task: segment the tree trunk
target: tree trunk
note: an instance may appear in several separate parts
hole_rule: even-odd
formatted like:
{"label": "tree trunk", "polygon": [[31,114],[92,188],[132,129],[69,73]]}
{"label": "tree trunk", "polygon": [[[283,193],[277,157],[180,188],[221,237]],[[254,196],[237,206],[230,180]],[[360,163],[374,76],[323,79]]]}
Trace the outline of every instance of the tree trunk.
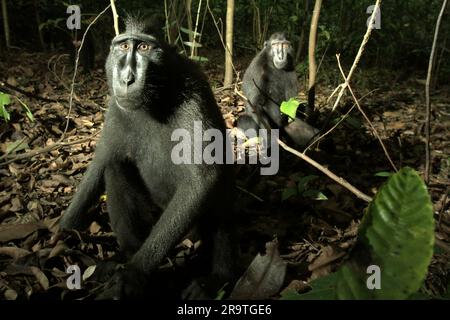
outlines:
{"label": "tree trunk", "polygon": [[39,5],[38,0],[34,0],[35,14],[36,21],[38,34],[40,45],[42,50],[44,51],[46,48],[42,32],[41,27],[40,29],[41,21],[39,11]]}
{"label": "tree trunk", "polygon": [[312,17],[311,22],[308,53],[309,59],[309,73],[308,96],[308,104],[307,115],[310,119],[314,113],[315,105],[314,107],[315,99],[315,88],[317,69],[315,54],[317,36],[317,32],[318,24],[319,19],[322,0],[316,0]]}
{"label": "tree trunk", "polygon": [[232,60],[233,46],[233,30],[234,8],[235,8],[234,4],[234,0],[227,0],[226,28],[226,39],[225,62],[225,67],[224,86],[227,87],[231,85],[233,81],[233,64]]}
{"label": "tree trunk", "polygon": [[11,45],[10,38],[9,20],[8,18],[7,5],[6,0],[2,0],[1,4],[2,8],[3,22],[4,32],[5,38],[6,48],[9,49]]}

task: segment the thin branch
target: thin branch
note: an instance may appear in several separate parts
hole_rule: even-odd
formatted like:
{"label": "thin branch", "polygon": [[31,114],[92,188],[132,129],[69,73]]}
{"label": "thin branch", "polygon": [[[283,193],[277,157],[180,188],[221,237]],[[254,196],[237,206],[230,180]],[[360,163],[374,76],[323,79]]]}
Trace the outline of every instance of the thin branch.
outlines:
{"label": "thin branch", "polygon": [[119,35],[119,31],[118,18],[117,10],[115,4],[115,0],[110,0],[110,6],[109,4],[108,8],[111,7],[113,16],[114,26],[115,34],[116,36]]}
{"label": "thin branch", "polygon": [[333,180],[338,183],[351,192],[359,198],[367,202],[372,201],[372,198],[359,190],[344,179],[338,176],[312,159],[306,155],[290,147],[283,142],[278,138],[278,142],[281,147],[287,151],[297,156],[311,165],[326,175]]}
{"label": "thin branch", "polygon": [[378,140],[386,156],[386,157],[395,171],[397,172],[398,170],[391,158],[379,134],[366,114],[362,108],[351,87],[348,81],[348,78],[343,71],[339,56],[340,55],[336,55],[338,63],[339,68],[341,73],[344,78],[348,88],[359,110],[371,128],[374,134]]}
{"label": "thin branch", "polygon": [[[48,152],[62,147],[74,145],[83,143],[91,140],[101,132],[101,129],[93,134],[85,138],[69,142],[63,142],[59,141],[52,144],[46,147],[42,148],[35,149],[29,152],[17,155],[10,159],[0,163],[0,167],[1,167],[13,162],[26,159],[31,158],[40,154]],[[9,155],[3,155],[5,156],[0,157],[1,161]]]}
{"label": "thin branch", "polygon": [[198,6],[196,21],[194,31],[192,43],[192,47],[191,54],[190,58],[192,59],[194,56],[194,54],[197,55],[196,48],[196,42],[198,26],[200,13],[202,2],[202,0],[200,0]]}
{"label": "thin branch", "polygon": [[[16,161],[34,157],[34,156],[51,151],[58,148],[66,146],[85,142],[90,140],[100,132],[100,130],[89,137],[72,142],[63,142],[65,135],[67,132],[70,120],[70,116],[73,104],[74,92],[75,81],[79,62],[80,52],[83,47],[86,35],[92,25],[96,23],[99,18],[109,9],[111,5],[108,5],[104,10],[97,15],[93,21],[89,24],[84,33],[82,39],[80,46],[77,51],[74,71],[72,79],[70,96],[69,99],[69,108],[66,118],[67,116],[66,126],[64,131],[59,140],[52,144],[48,146],[43,148],[39,148],[26,153],[15,156],[15,157],[3,162],[0,162],[0,167]],[[3,155],[0,159],[1,160],[5,159],[8,155]]]}
{"label": "thin branch", "polygon": [[167,0],[164,0],[164,5],[165,23],[166,32],[167,42],[170,44],[172,44],[170,34],[169,20],[169,16],[167,4]]}
{"label": "thin branch", "polygon": [[256,199],[256,200],[260,202],[264,202],[264,200],[253,193],[252,193],[249,191],[239,186],[235,186],[238,187],[236,188],[247,194],[251,196]]}
{"label": "thin branch", "polygon": [[332,111],[334,111],[339,103],[342,97],[344,92],[347,87],[352,76],[359,62],[366,45],[369,39],[373,28],[372,27],[376,17],[380,9],[381,0],[377,0],[375,6],[373,13],[368,24],[367,30],[364,37],[359,49],[352,66],[348,74],[346,82],[340,85],[341,87],[340,91],[336,100],[333,106]]}
{"label": "thin branch", "polygon": [[[108,5],[104,10],[97,15],[94,19],[87,27],[83,35],[81,43],[77,51],[74,70],[70,89],[69,104],[69,109],[67,114],[67,118],[66,125],[64,131],[59,140],[61,143],[64,139],[68,129],[70,121],[70,116],[72,109],[73,105],[73,101],[75,82],[78,68],[80,53],[83,47],[86,36],[89,31],[90,27],[97,22],[98,19],[109,9],[111,5]],[[110,1],[113,3],[113,0]]]}
{"label": "thin branch", "polygon": [[41,101],[50,103],[54,102],[58,102],[58,100],[52,99],[47,98],[43,97],[27,92],[26,91],[15,86],[13,86],[9,84],[6,82],[0,81],[0,87],[3,87],[12,91],[15,91],[29,98],[33,98]]}
{"label": "thin branch", "polygon": [[[339,121],[326,132],[321,135],[318,137],[304,149],[303,153],[307,153],[305,152],[310,149],[310,148],[321,140],[326,136],[328,135],[338,127],[348,116],[351,112],[356,106],[356,103],[354,103],[350,109],[345,113]],[[379,89],[374,89],[365,95],[360,98],[361,101],[374,92],[378,90]]]}

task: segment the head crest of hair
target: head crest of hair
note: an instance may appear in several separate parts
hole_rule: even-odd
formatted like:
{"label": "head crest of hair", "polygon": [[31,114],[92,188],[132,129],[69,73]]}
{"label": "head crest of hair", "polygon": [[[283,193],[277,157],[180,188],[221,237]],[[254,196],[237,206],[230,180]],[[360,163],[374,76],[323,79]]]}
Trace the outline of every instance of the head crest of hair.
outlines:
{"label": "head crest of hair", "polygon": [[140,14],[130,15],[132,14],[127,14],[124,20],[125,21],[126,33],[136,34],[141,33],[146,33],[147,26],[146,25],[145,21],[141,15]]}

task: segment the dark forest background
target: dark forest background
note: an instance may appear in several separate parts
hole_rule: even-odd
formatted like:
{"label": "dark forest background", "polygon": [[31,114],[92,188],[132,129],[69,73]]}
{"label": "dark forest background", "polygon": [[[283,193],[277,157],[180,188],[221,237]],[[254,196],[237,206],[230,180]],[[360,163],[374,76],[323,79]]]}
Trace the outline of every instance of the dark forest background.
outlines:
{"label": "dark forest background", "polygon": [[[82,291],[69,291],[66,286],[66,266],[77,263],[84,271],[117,253],[118,247],[109,225],[104,198],[93,211],[95,219],[86,232],[69,234],[55,240],[55,225],[69,204],[92,158],[109,100],[104,67],[111,40],[115,35],[111,10],[102,15],[90,29],[80,55],[80,67],[74,78],[75,52],[88,25],[109,5],[110,1],[0,0],[0,240],[0,299],[64,299],[91,298],[97,284],[87,281]],[[323,0],[318,24],[315,56],[318,65],[315,98],[319,127],[325,123],[334,127],[322,142],[309,149],[307,154],[321,165],[349,182],[370,197],[375,197],[395,171],[381,147],[380,139],[398,169],[409,166],[418,172],[416,182],[424,186],[422,178],[426,176],[426,107],[425,88],[436,23],[443,0],[382,0],[380,29],[373,30],[351,81],[351,86],[368,119],[359,112],[351,95],[346,91],[334,112],[329,97],[343,81],[336,57],[338,53],[345,73],[350,70],[367,29],[368,9],[375,0]],[[267,251],[287,265],[286,278],[269,296],[277,298],[309,291],[311,282],[334,274],[351,257],[368,203],[302,160],[280,148],[281,159],[280,170],[276,176],[259,176],[252,166],[241,166],[236,170],[239,216],[236,228],[239,239],[239,267],[242,275],[257,254],[267,252],[266,245],[277,239],[276,249]],[[236,0],[234,9],[233,62],[235,69],[232,86],[224,86],[225,51],[222,39],[226,37],[227,0],[117,0],[116,5],[121,19],[128,13],[138,15],[152,26],[154,33],[176,47],[181,54],[196,58],[207,76],[228,129],[234,128],[245,107],[241,86],[242,77],[253,58],[273,32],[284,31],[294,47],[295,65],[300,86],[297,99],[307,102],[309,74],[308,43],[315,0]],[[429,249],[431,258],[422,270],[425,280],[416,298],[450,298],[450,6],[446,7],[442,18],[430,80],[430,174],[426,184],[433,208],[425,208],[432,220],[428,226],[434,229],[434,241],[426,247],[400,246],[411,250],[409,256],[392,267],[397,274],[402,274],[424,252]],[[410,244],[405,239],[414,237],[396,224],[404,220],[392,219],[384,228],[386,243]],[[81,30],[73,31],[66,27],[68,5],[80,5],[82,17]],[[193,255],[190,241],[181,243],[171,254],[171,262]],[[164,267],[170,280],[181,273],[168,262]],[[194,40],[201,44],[192,51],[192,35],[195,28],[200,35]],[[252,295],[269,298],[252,287]],[[380,256],[391,257],[383,251]]]}
{"label": "dark forest background", "polygon": [[[393,78],[404,79],[412,73],[424,78],[431,48],[436,17],[441,5],[440,1],[415,0],[411,1],[392,0],[382,4],[381,29],[372,35],[362,62],[362,66],[379,70],[391,70]],[[235,1],[235,30],[234,34],[235,54],[237,58],[254,54],[273,31],[285,31],[295,46],[299,72],[305,71],[307,67],[306,61],[309,26],[314,1],[304,1],[262,0],[260,1]],[[25,50],[38,51],[71,50],[71,39],[76,36],[66,28],[66,9],[68,4],[80,5],[82,14],[82,24],[84,28],[108,3],[100,1],[19,1],[7,2],[10,21],[11,45]],[[366,27],[366,21],[370,16],[366,11],[373,2],[356,0],[339,0],[335,1],[324,1],[319,24],[317,51],[319,59],[324,55],[324,63],[319,76],[335,66],[335,53],[341,53],[342,59],[352,60],[359,46]],[[117,5],[122,13],[137,13],[149,19],[165,34],[165,1],[131,1],[117,1]],[[449,19],[443,19],[437,51],[436,70],[436,83],[447,83],[450,78],[449,51],[449,43],[450,23]],[[202,11],[200,19],[201,29],[201,43],[200,54],[208,56],[210,52],[223,47],[210,14]],[[109,41],[113,35],[112,20],[111,15],[104,15],[92,30],[96,53],[99,60],[104,59],[109,49]],[[226,10],[226,0],[213,0],[209,5],[216,19],[221,21],[219,28],[223,33]],[[179,11],[176,24],[188,29],[185,1],[168,1],[167,5],[176,7]],[[192,1],[191,7],[194,24],[198,1]],[[2,54],[5,54],[5,41],[3,33],[0,38]],[[177,35],[176,26],[171,26],[170,33]],[[367,77],[366,81],[375,81],[374,77]],[[184,42],[188,35],[181,32]],[[181,41],[174,43],[182,49]]]}

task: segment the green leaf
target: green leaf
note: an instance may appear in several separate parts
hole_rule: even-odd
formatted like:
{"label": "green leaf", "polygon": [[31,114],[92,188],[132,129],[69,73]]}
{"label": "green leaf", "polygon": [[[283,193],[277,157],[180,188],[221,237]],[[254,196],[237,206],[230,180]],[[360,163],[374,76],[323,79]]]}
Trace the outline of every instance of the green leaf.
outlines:
{"label": "green leaf", "polygon": [[190,58],[193,60],[199,62],[207,62],[209,61],[208,58],[200,56],[195,56]]}
{"label": "green leaf", "polygon": [[384,172],[379,172],[375,174],[375,176],[380,177],[390,177],[392,174],[392,172],[388,172],[382,171]]}
{"label": "green leaf", "polygon": [[410,297],[409,295],[408,300],[429,300],[433,298],[429,295],[425,293],[418,291],[420,292],[413,293]]}
{"label": "green leaf", "polygon": [[308,69],[308,64],[307,62],[303,62],[298,64],[297,64],[295,69],[297,73],[302,74],[306,73]]}
{"label": "green leaf", "polygon": [[325,36],[326,41],[329,41],[331,37],[330,33],[328,31],[324,30],[322,33],[323,36]]}
{"label": "green leaf", "polygon": [[280,300],[330,300],[335,298],[336,283],[338,274],[336,273],[332,273],[328,275],[317,279],[311,282],[310,285],[313,289],[308,292],[303,294],[299,294],[293,291],[288,291],[282,295]]}
{"label": "green leaf", "polygon": [[192,30],[186,28],[180,27],[180,31],[181,31],[187,34],[197,36],[195,37],[199,37],[201,34]]}
{"label": "green leaf", "polygon": [[23,140],[20,140],[7,144],[6,152],[9,153],[13,151],[16,152],[27,149],[29,149],[29,145]]}
{"label": "green leaf", "polygon": [[293,289],[289,289],[282,293],[280,300],[299,300],[304,296],[307,294],[302,294],[302,295],[298,293],[298,292]]}
{"label": "green leaf", "polygon": [[34,122],[34,120],[35,120],[33,115],[31,111],[27,105],[20,99],[16,97],[16,98],[19,102],[21,104],[22,108],[25,112],[30,121]]}
{"label": "green leaf", "polygon": [[187,42],[183,42],[186,46],[200,48],[198,47],[202,47],[202,45],[200,43],[196,42],[195,43],[193,42],[185,41]]}
{"label": "green leaf", "polygon": [[362,127],[362,125],[360,121],[356,118],[351,116],[347,116],[345,119],[345,122],[349,124],[352,127],[356,129],[358,129]]}
{"label": "green leaf", "polygon": [[294,98],[292,98],[287,101],[282,102],[281,106],[280,107],[280,111],[284,114],[288,116],[292,119],[295,119],[296,117],[297,108],[298,108],[300,103]]}
{"label": "green leaf", "polygon": [[450,299],[450,280],[448,284],[447,283],[447,288],[446,293],[441,297],[445,299]]}
{"label": "green leaf", "polygon": [[11,97],[7,94],[2,92],[0,92],[0,116],[4,118],[6,122],[10,120],[10,115],[6,109],[6,105],[8,105],[11,103],[10,98]]}
{"label": "green leaf", "polygon": [[311,189],[303,192],[302,195],[303,197],[310,198],[314,200],[328,200],[328,199],[322,192],[318,190]]}
{"label": "green leaf", "polygon": [[298,190],[300,193],[307,189],[308,186],[310,182],[318,178],[318,176],[314,175],[309,175],[307,176],[306,176],[298,178]]}
{"label": "green leaf", "polygon": [[[416,171],[410,168],[404,168],[392,175],[387,182],[379,191],[369,206],[358,230],[358,240],[352,252],[349,260],[335,273],[319,279],[319,285],[311,283],[313,289],[305,295],[298,295],[297,299],[329,299],[333,298],[346,299],[406,299],[410,297],[419,297],[417,293],[423,283],[433,254],[434,240],[434,220],[431,200],[424,183]],[[372,265],[378,266],[380,270],[380,289],[369,289],[367,285],[368,278],[373,274],[367,273],[367,267]]]}
{"label": "green leaf", "polygon": [[12,102],[10,102],[10,98],[9,94],[5,94],[7,93],[0,92],[0,105],[8,105]]}
{"label": "green leaf", "polygon": [[10,120],[10,115],[6,109],[4,105],[0,105],[0,116],[4,118],[6,122]]}
{"label": "green leaf", "polygon": [[226,292],[225,289],[229,284],[228,282],[226,283],[221,287],[217,293],[215,300],[223,300],[224,296]]}
{"label": "green leaf", "polygon": [[[424,183],[416,171],[410,168],[404,168],[397,173],[391,176],[385,185],[380,189],[375,198],[369,205],[368,210],[361,223],[358,235],[360,246],[359,254],[365,252],[370,254],[364,258],[356,259],[358,251],[353,255],[352,263],[348,263],[339,271],[341,275],[337,284],[337,296],[344,299],[351,298],[365,299],[369,298],[382,299],[404,299],[419,290],[425,278],[433,252],[434,240],[434,220],[431,200]],[[368,290],[365,279],[369,276],[365,273],[368,263],[379,266],[381,270],[381,290]]]}
{"label": "green leaf", "polygon": [[294,196],[298,195],[297,189],[290,187],[292,188],[287,188],[283,190],[282,197],[282,199],[280,200],[284,201]]}

